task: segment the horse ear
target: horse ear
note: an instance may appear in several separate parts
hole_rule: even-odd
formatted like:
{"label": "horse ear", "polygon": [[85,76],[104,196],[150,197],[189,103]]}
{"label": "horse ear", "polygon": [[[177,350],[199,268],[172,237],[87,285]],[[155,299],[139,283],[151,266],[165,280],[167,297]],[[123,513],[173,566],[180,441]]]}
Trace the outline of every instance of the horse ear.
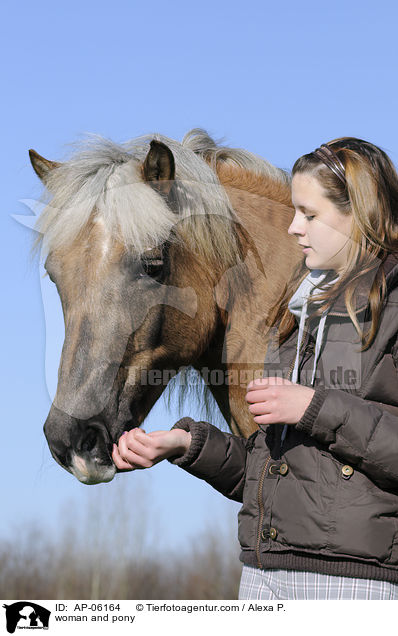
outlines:
{"label": "horse ear", "polygon": [[169,147],[165,144],[153,139],[150,143],[150,148],[143,163],[142,172],[144,180],[164,194],[168,195],[175,177],[175,162],[173,154]]}
{"label": "horse ear", "polygon": [[46,183],[46,180],[50,172],[55,168],[59,167],[62,164],[52,161],[46,159],[40,155],[34,150],[30,148],[29,153],[30,159],[33,169],[44,184]]}

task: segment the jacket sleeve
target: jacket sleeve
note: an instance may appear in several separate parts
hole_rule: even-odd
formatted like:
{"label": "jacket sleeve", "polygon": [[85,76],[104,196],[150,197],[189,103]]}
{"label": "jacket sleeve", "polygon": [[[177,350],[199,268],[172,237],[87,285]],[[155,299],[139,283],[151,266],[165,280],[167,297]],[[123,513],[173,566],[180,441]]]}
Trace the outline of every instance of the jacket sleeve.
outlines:
{"label": "jacket sleeve", "polygon": [[183,428],[192,434],[192,441],[189,449],[183,456],[169,459],[170,462],[183,468],[189,473],[205,481],[229,499],[242,503],[245,472],[247,439],[225,432],[206,422],[197,422],[189,418],[182,418],[172,428]]}
{"label": "jacket sleeve", "polygon": [[358,397],[342,390],[317,387],[312,400],[296,428],[304,431],[321,443],[327,446],[329,450],[363,472],[382,489],[398,489],[398,409]]}

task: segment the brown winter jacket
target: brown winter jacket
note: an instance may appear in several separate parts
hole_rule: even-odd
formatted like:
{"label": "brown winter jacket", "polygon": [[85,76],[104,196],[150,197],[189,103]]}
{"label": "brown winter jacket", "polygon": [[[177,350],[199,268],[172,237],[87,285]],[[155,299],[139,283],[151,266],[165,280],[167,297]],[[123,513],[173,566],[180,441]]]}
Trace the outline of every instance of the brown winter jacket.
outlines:
{"label": "brown winter jacket", "polygon": [[[239,515],[239,536],[242,563],[265,569],[290,569],[398,582],[398,256],[390,255],[383,265],[386,274],[388,294],[376,337],[369,349],[359,353],[358,337],[343,302],[337,301],[328,314],[315,382],[313,399],[298,424],[288,427],[285,441],[281,442],[282,425],[261,426],[248,440],[222,431],[208,423],[184,418],[174,426],[191,431],[192,443],[186,454],[171,461],[210,484],[230,499],[243,502]],[[295,357],[297,338],[297,328],[281,347],[266,354],[265,374],[271,376],[280,373],[287,377]],[[302,349],[299,382],[309,384],[312,373],[315,329],[310,324]],[[359,290],[357,297],[357,316],[362,325],[367,325],[366,298]]]}

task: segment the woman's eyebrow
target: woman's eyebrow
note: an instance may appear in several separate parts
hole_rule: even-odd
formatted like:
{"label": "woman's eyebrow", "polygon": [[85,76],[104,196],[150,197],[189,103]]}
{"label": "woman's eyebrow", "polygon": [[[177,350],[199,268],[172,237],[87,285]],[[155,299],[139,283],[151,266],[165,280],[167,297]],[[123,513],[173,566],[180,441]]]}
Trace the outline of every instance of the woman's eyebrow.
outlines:
{"label": "woman's eyebrow", "polygon": [[308,212],[312,213],[316,212],[316,210],[306,206],[302,205],[297,205],[296,208],[297,209],[304,212]]}

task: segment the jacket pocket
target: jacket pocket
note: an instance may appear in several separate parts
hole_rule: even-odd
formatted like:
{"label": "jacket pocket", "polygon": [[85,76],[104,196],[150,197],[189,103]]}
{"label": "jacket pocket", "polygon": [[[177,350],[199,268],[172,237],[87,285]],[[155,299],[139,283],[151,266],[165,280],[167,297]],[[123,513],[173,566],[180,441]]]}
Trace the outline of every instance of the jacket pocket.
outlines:
{"label": "jacket pocket", "polygon": [[311,448],[307,448],[302,444],[299,458],[294,452],[294,462],[288,451],[284,456],[289,469],[285,475],[278,478],[272,503],[271,518],[271,524],[278,532],[277,542],[285,547],[317,551],[330,551],[330,542],[335,532],[335,511],[336,491],[338,487],[338,470],[335,463],[328,454],[323,455],[315,445]]}
{"label": "jacket pocket", "polygon": [[361,471],[350,465],[339,461],[339,486],[336,499],[334,544],[332,548],[337,552],[361,558],[376,559],[382,563],[398,563],[398,498],[395,494],[381,490]]}

